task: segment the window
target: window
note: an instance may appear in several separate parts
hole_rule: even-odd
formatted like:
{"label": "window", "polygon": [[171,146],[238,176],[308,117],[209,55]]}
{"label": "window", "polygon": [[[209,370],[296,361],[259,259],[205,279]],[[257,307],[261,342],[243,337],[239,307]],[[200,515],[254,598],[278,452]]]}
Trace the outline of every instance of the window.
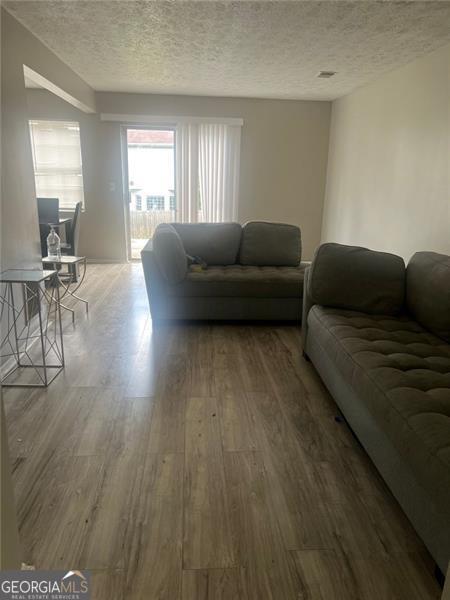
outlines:
{"label": "window", "polygon": [[175,196],[170,196],[169,201],[169,207],[170,211],[175,211],[176,209],[176,207]]}
{"label": "window", "polygon": [[136,209],[137,211],[141,211],[142,209],[142,197],[140,195],[136,195]]}
{"label": "window", "polygon": [[164,210],[164,196],[147,196],[147,210]]}
{"label": "window", "polygon": [[51,121],[34,121],[29,122],[33,156],[36,191],[37,197],[58,197],[60,210],[74,211],[76,203],[81,201],[84,209],[84,197],[79,123],[75,122]]}

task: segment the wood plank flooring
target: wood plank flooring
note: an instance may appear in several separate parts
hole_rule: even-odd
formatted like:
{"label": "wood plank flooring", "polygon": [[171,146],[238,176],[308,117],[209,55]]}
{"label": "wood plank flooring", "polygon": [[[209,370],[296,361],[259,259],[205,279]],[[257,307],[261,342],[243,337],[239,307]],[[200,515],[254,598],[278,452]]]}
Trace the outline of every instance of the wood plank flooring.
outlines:
{"label": "wood plank flooring", "polygon": [[64,316],[67,368],[47,390],[6,389],[5,404],[24,560],[38,568],[90,569],[93,573],[93,600],[430,600],[440,596],[428,553],[347,426],[334,420],[339,411],[310,365],[302,361],[299,329],[293,325],[261,324],[178,324],[152,328],[140,264],[126,265],[89,265],[84,294],[90,301],[89,316],[78,306],[75,326]]}

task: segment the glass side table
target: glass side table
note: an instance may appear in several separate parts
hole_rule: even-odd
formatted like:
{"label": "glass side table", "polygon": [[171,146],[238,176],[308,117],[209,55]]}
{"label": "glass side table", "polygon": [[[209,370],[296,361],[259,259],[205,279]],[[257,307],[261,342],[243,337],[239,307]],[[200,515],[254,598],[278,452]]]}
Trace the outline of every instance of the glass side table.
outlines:
{"label": "glass side table", "polygon": [[[87,313],[89,309],[89,305],[88,301],[82,298],[75,293],[83,283],[86,274],[87,262],[86,257],[82,257],[66,255],[61,255],[61,257],[57,258],[46,257],[42,259],[44,265],[51,265],[57,272],[57,280],[63,291],[60,295],[60,299],[61,307],[72,314],[72,320],[74,323],[75,317],[75,311],[61,302],[65,296],[69,295],[76,300],[84,303],[86,311]],[[82,274],[80,278],[75,278],[75,271],[80,265],[82,269]],[[68,271],[62,272],[59,270],[64,266],[68,266]],[[62,277],[68,275],[68,282],[66,283]],[[73,282],[77,284],[71,289],[70,287]]]}
{"label": "glass side table", "polygon": [[64,354],[61,312],[56,270],[6,270],[0,274],[0,361],[1,385],[8,387],[47,387],[64,368]]}

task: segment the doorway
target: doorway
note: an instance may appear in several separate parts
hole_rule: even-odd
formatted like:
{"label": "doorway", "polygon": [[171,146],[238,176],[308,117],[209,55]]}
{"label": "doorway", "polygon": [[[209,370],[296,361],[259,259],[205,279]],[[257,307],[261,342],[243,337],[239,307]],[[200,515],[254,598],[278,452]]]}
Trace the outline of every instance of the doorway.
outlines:
{"label": "doorway", "polygon": [[153,234],[157,226],[161,223],[176,221],[177,211],[175,189],[175,129],[145,128],[126,127],[128,199],[128,256],[130,260],[140,260],[141,251]]}

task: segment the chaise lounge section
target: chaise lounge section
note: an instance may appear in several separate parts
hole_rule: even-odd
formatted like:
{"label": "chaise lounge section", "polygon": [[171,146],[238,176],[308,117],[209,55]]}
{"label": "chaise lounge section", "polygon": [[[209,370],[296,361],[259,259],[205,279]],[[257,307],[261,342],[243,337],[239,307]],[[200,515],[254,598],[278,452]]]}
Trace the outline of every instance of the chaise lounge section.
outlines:
{"label": "chaise lounge section", "polygon": [[442,572],[446,572],[450,556],[450,257],[431,252],[419,252],[414,255],[406,268],[401,257],[360,248],[325,243],[320,247],[306,276],[303,324],[303,347],[349,423],[431,553]]}
{"label": "chaise lounge section", "polygon": [[208,320],[290,320],[297,321],[301,320],[304,271],[309,263],[301,262],[301,238],[300,229],[294,225],[262,222],[250,222],[243,226],[237,223],[166,224],[158,226],[153,237],[142,251],[141,255],[152,318],[156,321],[177,319]]}

